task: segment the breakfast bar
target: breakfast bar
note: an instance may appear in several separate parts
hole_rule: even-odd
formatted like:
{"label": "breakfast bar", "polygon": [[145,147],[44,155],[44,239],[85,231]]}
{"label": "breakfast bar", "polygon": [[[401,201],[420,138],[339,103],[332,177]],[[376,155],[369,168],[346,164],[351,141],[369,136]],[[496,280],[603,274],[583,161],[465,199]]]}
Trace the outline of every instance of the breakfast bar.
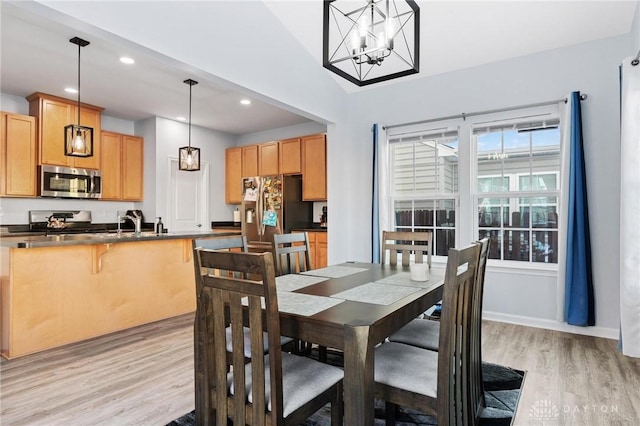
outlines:
{"label": "breakfast bar", "polygon": [[1,238],[0,242],[1,328],[1,355],[10,359],[171,317],[195,311],[195,296],[192,251],[192,240],[197,239],[237,235],[235,231],[221,232],[177,232],[158,235],[152,232],[128,233],[41,235]]}

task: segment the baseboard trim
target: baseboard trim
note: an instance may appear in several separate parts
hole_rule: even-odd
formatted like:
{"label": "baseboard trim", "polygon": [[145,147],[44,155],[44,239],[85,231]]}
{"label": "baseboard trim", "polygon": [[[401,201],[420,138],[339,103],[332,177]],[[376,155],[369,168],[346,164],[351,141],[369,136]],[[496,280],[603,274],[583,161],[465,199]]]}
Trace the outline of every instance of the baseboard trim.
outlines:
{"label": "baseboard trim", "polygon": [[565,323],[561,323],[556,321],[508,314],[483,311],[483,319],[500,322],[546,329],[563,332],[605,338],[615,340],[619,340],[619,330],[610,328],[593,326],[594,327],[582,327],[569,325]]}

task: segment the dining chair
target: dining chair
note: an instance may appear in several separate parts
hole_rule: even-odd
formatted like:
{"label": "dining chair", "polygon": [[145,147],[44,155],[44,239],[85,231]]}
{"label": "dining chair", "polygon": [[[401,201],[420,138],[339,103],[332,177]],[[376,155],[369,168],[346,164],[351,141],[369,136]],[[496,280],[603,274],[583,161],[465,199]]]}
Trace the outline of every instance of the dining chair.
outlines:
{"label": "dining chair", "polygon": [[[416,318],[387,338],[391,341],[419,347],[430,350],[437,351],[439,346],[440,325],[440,321],[420,318]],[[479,241],[481,247],[480,260],[474,287],[474,291],[480,292],[474,299],[474,315],[482,316],[482,307],[484,280],[486,265],[488,254],[489,239],[485,238]],[[474,339],[473,348],[477,347],[479,352],[481,343],[480,330],[477,331],[478,336]],[[481,359],[479,353],[477,359]]]}
{"label": "dining chair", "polygon": [[[200,372],[204,370],[204,363],[203,359],[205,332],[205,315],[201,314],[207,309],[202,304],[203,300],[201,296],[202,289],[198,280],[196,278],[196,301],[197,305],[194,332],[195,337],[194,360],[196,375]],[[193,240],[193,246],[194,252],[199,249],[247,252],[248,248],[247,240],[245,236],[234,236],[230,237],[221,237]],[[196,267],[196,277],[203,274],[233,276],[234,272],[211,268]],[[282,336],[280,343],[287,351],[292,351],[297,350],[297,341],[289,337]],[[251,357],[250,344],[250,332],[248,328],[244,328],[245,354],[245,362],[249,362]],[[229,355],[232,351],[232,338],[231,327],[226,327],[226,348]],[[263,349],[263,353],[268,353],[268,343],[265,339]],[[235,275],[239,277],[239,275],[236,271]]]}
{"label": "dining chair", "polygon": [[465,248],[449,250],[445,277],[438,352],[395,342],[386,342],[375,349],[374,361],[375,397],[385,401],[386,425],[394,425],[397,406],[405,406],[436,416],[438,425],[451,426],[462,426],[477,425],[485,400],[480,397],[478,387],[482,387],[482,374],[472,367],[472,354],[470,350],[473,332],[479,317],[473,315],[473,299],[478,295],[473,290],[480,259],[480,244],[473,244]]}
{"label": "dining chair", "polygon": [[[271,253],[242,253],[197,249],[194,262],[200,267],[220,269],[237,273],[232,276],[203,274],[196,277],[202,289],[203,304],[206,308],[205,331],[205,350],[207,385],[206,391],[212,406],[209,412],[201,412],[197,423],[226,425],[229,419],[238,425],[298,425],[326,404],[330,402],[332,426],[342,425],[343,409],[342,396],[343,370],[305,357],[282,352],[279,345],[280,335],[280,326],[273,257]],[[243,338],[244,327],[250,328],[251,362],[244,364],[245,342]],[[228,358],[225,347],[227,322],[229,320],[232,333],[232,356]],[[270,350],[267,355],[263,355],[262,350],[265,331]],[[259,275],[259,281],[245,278]]]}
{"label": "dining chair", "polygon": [[298,233],[276,234],[273,235],[276,270],[277,275],[293,274],[307,271],[313,269],[311,259],[309,239],[307,232],[296,232]]}
{"label": "dining chair", "polygon": [[381,264],[387,263],[387,255],[389,258],[389,264],[395,267],[398,263],[398,252],[402,253],[402,266],[408,266],[413,251],[415,263],[424,263],[424,255],[427,254],[427,265],[431,269],[431,255],[433,243],[433,233],[430,231],[419,231],[415,232],[407,231],[382,231],[382,249]]}
{"label": "dining chair", "polygon": [[[277,234],[273,234],[273,247],[275,259],[276,271],[276,275],[294,274],[308,271],[313,269],[311,257],[309,238],[307,232],[295,232],[297,233]],[[309,355],[313,346],[311,342],[296,341],[297,353]],[[327,358],[327,348],[323,346],[318,347],[319,354],[319,358],[322,362],[326,362]]]}

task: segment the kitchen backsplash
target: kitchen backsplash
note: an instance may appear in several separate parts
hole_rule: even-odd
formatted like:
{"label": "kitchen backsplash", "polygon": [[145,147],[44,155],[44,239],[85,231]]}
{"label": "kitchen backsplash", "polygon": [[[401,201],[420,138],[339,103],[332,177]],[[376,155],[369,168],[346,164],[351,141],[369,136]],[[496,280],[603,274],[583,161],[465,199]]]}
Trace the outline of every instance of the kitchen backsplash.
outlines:
{"label": "kitchen backsplash", "polygon": [[314,202],[313,205],[313,222],[319,224],[320,222],[320,217],[322,213],[322,208],[326,206],[327,206],[327,202]]}

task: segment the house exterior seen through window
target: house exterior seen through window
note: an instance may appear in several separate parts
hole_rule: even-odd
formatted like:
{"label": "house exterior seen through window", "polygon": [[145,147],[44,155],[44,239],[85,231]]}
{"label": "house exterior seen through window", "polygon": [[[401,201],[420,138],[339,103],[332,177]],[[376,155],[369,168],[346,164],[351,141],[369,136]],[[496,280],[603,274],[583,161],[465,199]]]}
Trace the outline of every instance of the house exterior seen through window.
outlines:
{"label": "house exterior seen through window", "polygon": [[476,145],[477,159],[477,196],[479,238],[490,237],[489,258],[494,259],[549,263],[558,263],[558,199],[560,195],[560,131],[556,120],[543,123],[523,123],[506,127],[492,128],[477,127],[473,131],[473,141]]}
{"label": "house exterior seen through window", "polygon": [[434,254],[447,256],[449,248],[455,247],[456,227],[456,200],[458,196],[458,143],[457,132],[435,134],[421,134],[390,139],[391,177],[391,194],[397,231],[432,231],[433,235]]}
{"label": "house exterior seen through window", "polygon": [[[561,190],[560,172],[562,163],[561,138],[557,108],[537,115],[523,114],[515,118],[494,118],[484,123],[461,120],[453,131],[451,123],[439,129],[390,134],[388,139],[389,177],[388,193],[395,231],[433,231],[434,256],[446,256],[450,247],[486,237],[490,237],[489,258],[501,261],[526,262],[530,264],[558,264],[558,219]],[[459,181],[461,174],[466,181]]]}

